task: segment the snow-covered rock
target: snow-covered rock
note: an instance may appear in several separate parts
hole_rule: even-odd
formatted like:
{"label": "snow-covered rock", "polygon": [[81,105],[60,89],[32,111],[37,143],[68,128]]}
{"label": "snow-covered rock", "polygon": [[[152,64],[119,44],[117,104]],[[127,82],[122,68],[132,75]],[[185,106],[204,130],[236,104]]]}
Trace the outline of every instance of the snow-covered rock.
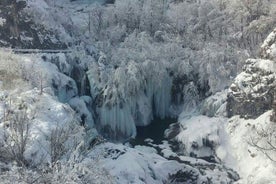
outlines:
{"label": "snow-covered rock", "polygon": [[[55,31],[45,28],[43,24],[46,22],[36,22],[30,17],[32,17],[29,13],[34,11],[32,11],[34,7],[30,6],[30,1],[22,0],[18,1],[12,0],[10,1],[1,1],[0,8],[1,25],[0,28],[0,45],[3,46],[8,47],[44,49],[55,49],[66,48],[66,46],[55,32]],[[46,2],[39,0],[36,4],[37,11],[45,12],[47,7],[43,6]]]}
{"label": "snow-covered rock", "polygon": [[199,117],[193,117],[190,119],[184,119],[180,122],[181,124],[182,131],[181,132],[176,138],[178,140],[184,145],[184,147],[186,154],[190,155],[194,155],[198,157],[202,157],[214,155],[214,152],[213,152],[220,143],[220,132],[222,128],[223,124],[222,124],[223,119],[219,120],[216,118],[210,118],[202,116],[197,116]]}
{"label": "snow-covered rock", "polygon": [[[50,88],[49,90],[53,92],[58,98],[61,102],[67,102],[72,98],[78,95],[78,89],[76,83],[73,79],[66,75],[61,72],[60,71],[57,65],[52,63],[48,61],[44,61],[45,58],[40,54],[36,54],[38,55],[26,55],[22,57],[25,64],[24,67],[24,77],[25,79],[30,81],[34,87],[36,87],[41,90],[44,90],[44,88]],[[61,59],[58,55],[57,58],[57,60]],[[51,59],[55,59],[55,57],[54,58]],[[33,72],[28,72],[31,71]]]}
{"label": "snow-covered rock", "polygon": [[[24,157],[30,163],[28,164],[37,165],[45,163],[51,163],[51,159],[53,159],[51,153],[53,137],[55,131],[60,130],[60,139],[66,138],[63,143],[61,150],[63,146],[68,150],[74,147],[74,141],[81,140],[84,135],[84,131],[80,128],[76,129],[79,125],[75,118],[75,113],[70,106],[59,102],[56,98],[46,93],[40,94],[40,90],[35,90],[24,91],[20,93],[16,93],[10,96],[1,96],[1,104],[9,102],[7,106],[6,104],[4,111],[1,107],[1,118],[4,122],[0,124],[1,128],[0,127],[1,131],[5,131],[13,133],[13,129],[8,129],[5,127],[12,123],[12,120],[8,120],[9,116],[13,117],[13,113],[15,116],[23,110],[23,113],[26,113],[27,122],[15,122],[23,124],[21,125],[22,127],[29,126],[26,129],[26,134],[23,135],[27,137],[26,148],[24,151]],[[22,123],[24,123],[28,123],[26,125]],[[10,98],[10,100],[6,98]]]}
{"label": "snow-covered rock", "polygon": [[210,164],[202,160],[187,158],[183,157],[177,161],[162,157],[150,149],[140,147],[137,149],[130,148],[126,146],[110,143],[106,143],[95,147],[93,152],[92,152],[87,156],[94,158],[94,157],[99,158],[99,162],[103,167],[109,171],[112,176],[114,176],[116,183],[157,183],[185,183],[189,184],[204,183],[218,183],[223,182],[230,183],[238,179],[235,173],[222,167],[220,167],[215,164]]}
{"label": "snow-covered rock", "polygon": [[[74,109],[79,119],[79,122],[81,122],[81,124],[90,127],[88,128],[93,128],[94,126],[94,121],[91,110],[90,112],[87,106],[91,106],[91,99],[88,99],[91,97],[85,97],[81,98],[75,97],[76,98],[72,98],[69,102],[70,106]],[[85,101],[86,100],[88,101]]]}
{"label": "snow-covered rock", "polygon": [[274,29],[265,40],[261,47],[261,59],[248,59],[245,63],[243,70],[235,79],[230,88],[227,99],[227,113],[229,117],[236,115],[240,115],[246,118],[255,118],[259,116],[268,110],[272,109],[272,104],[274,97],[276,86],[276,68],[275,55],[276,51],[275,47],[276,41],[276,29]]}
{"label": "snow-covered rock", "polygon": [[2,26],[6,23],[6,19],[2,18],[1,16],[0,19],[0,26]]}
{"label": "snow-covered rock", "polygon": [[264,42],[261,47],[261,57],[264,58],[276,61],[276,27],[269,35]]}
{"label": "snow-covered rock", "polygon": [[227,94],[227,90],[225,90],[221,92],[218,92],[215,94],[207,98],[203,101],[201,106],[200,108],[200,112],[204,115],[211,117],[216,116],[226,116],[226,106]]}
{"label": "snow-covered rock", "polygon": [[227,113],[229,117],[236,115],[240,115],[246,118],[255,118],[257,117],[266,111],[271,109],[274,96],[274,92],[276,85],[275,81],[276,75],[276,62],[271,60],[257,59],[248,59],[243,69],[243,72],[238,75],[235,79],[234,83],[230,87],[228,94],[227,101]]}

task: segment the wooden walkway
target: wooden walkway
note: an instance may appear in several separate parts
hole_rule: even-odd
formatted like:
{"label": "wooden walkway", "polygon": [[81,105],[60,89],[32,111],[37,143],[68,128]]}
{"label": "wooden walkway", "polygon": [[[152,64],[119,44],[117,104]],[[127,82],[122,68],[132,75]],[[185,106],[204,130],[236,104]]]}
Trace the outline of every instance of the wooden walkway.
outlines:
{"label": "wooden walkway", "polygon": [[73,51],[71,50],[49,50],[33,49],[11,49],[11,51],[15,52],[13,53],[24,54],[31,54],[35,53],[33,54],[40,53],[70,53]]}
{"label": "wooden walkway", "polygon": [[46,53],[52,54],[63,53],[72,53],[72,50],[67,49],[63,50],[57,50],[59,49],[55,50],[45,49],[46,50],[42,49],[20,49],[4,48],[0,48],[0,50],[8,52],[12,52],[18,54],[31,54]]}

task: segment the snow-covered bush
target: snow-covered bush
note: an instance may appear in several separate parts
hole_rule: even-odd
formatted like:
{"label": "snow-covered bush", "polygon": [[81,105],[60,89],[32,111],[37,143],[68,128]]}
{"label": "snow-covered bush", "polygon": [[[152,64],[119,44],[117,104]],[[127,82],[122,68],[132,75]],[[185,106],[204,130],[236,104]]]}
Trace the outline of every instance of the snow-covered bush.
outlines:
{"label": "snow-covered bush", "polygon": [[3,90],[8,90],[13,89],[19,85],[20,87],[21,85],[23,89],[25,87],[22,77],[23,74],[22,67],[23,66],[19,57],[13,54],[9,49],[4,49],[6,50],[0,50],[0,81],[1,83],[0,88]]}
{"label": "snow-covered bush", "polygon": [[33,184],[49,183],[53,184],[68,183],[72,184],[89,183],[101,184],[103,183],[110,184],[114,183],[114,177],[110,176],[110,175],[105,169],[101,168],[96,160],[88,159],[80,159],[76,160],[72,159],[65,162],[59,162],[55,167],[51,168],[46,166],[35,169],[35,170],[13,166],[8,171],[0,172],[0,179],[2,183],[8,184],[13,183],[24,184],[35,183]]}

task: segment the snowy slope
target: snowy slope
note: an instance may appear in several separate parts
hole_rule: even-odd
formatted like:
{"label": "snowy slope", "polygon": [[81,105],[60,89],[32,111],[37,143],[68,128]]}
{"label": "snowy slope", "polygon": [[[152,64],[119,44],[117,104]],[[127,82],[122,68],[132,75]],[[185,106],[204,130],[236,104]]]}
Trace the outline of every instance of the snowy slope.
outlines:
{"label": "snowy slope", "polygon": [[[263,147],[267,147],[266,136],[265,134],[264,137],[259,137],[262,135],[258,135],[257,132],[262,132],[264,129],[268,134],[270,133],[275,134],[276,129],[275,124],[268,119],[270,119],[271,111],[269,111],[254,120],[247,120],[236,117],[231,118],[227,127],[227,132],[229,135],[229,140],[231,147],[231,151],[236,162],[236,167],[242,179],[237,183],[243,183],[262,184],[260,183],[274,184],[276,180],[276,168],[275,161],[270,160],[261,150],[252,145],[252,141],[255,142],[255,139],[258,140],[258,145]],[[269,152],[268,150],[267,154],[271,155],[272,159],[276,159],[275,151]],[[271,139],[275,142],[275,137]]]}

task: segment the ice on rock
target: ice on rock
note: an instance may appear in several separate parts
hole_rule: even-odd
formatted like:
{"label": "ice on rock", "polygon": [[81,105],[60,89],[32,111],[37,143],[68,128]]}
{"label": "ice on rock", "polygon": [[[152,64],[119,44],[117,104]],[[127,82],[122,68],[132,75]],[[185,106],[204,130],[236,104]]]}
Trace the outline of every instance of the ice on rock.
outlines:
{"label": "ice on rock", "polygon": [[[76,96],[77,96],[78,92],[77,86],[74,80],[66,75],[60,72],[56,64],[54,64],[50,62],[44,62],[43,59],[43,55],[38,54],[36,55],[31,55],[23,56],[24,66],[24,70],[29,71],[35,71],[32,73],[28,72],[24,72],[24,77],[32,83],[32,85],[40,89],[43,88],[51,87],[55,94],[61,102],[67,102],[72,98]],[[59,60],[59,57],[55,58],[55,57],[51,59],[55,59]],[[48,57],[49,58],[51,58],[51,53]]]}
{"label": "ice on rock", "polygon": [[127,137],[136,135],[136,130],[135,126],[137,125],[141,126],[148,125],[155,115],[156,116],[162,118],[170,116],[171,96],[172,80],[168,73],[161,67],[151,71],[148,67],[152,64],[151,62],[137,63],[131,60],[127,66],[121,66],[117,68],[114,68],[104,62],[103,55],[99,60],[99,64],[93,64],[87,74],[91,89],[91,95],[93,99],[97,101],[97,106],[96,110],[99,115],[98,120],[103,128],[110,134],[117,132],[116,136]]}
{"label": "ice on rock", "polygon": [[[74,97],[76,98],[72,98],[69,102],[70,106],[75,110],[77,115],[78,115],[79,120],[81,123],[82,124],[88,126],[89,128],[93,128],[94,126],[94,120],[92,114],[93,113],[89,111],[87,107],[87,100],[86,102],[84,97],[84,99],[82,98]],[[88,104],[89,106],[89,103]]]}
{"label": "ice on rock", "polygon": [[209,97],[203,101],[200,107],[200,112],[204,115],[206,115],[210,117],[217,116],[226,116],[225,110],[226,112],[226,106],[227,94],[228,90],[223,90],[225,91],[218,92],[215,94]]}
{"label": "ice on rock", "polygon": [[68,63],[68,61],[65,54],[64,53],[48,54],[50,53],[46,54],[45,54],[40,57],[44,60],[43,61],[49,62],[55,64],[58,68],[59,71],[64,74],[69,75],[72,70],[73,67],[71,63]]}
{"label": "ice on rock", "polygon": [[135,123],[132,116],[131,115],[130,107],[126,105],[125,104],[122,108],[119,104],[114,106],[110,107],[105,106],[98,109],[99,117],[101,125],[101,128],[105,136],[108,137],[115,139],[119,139],[125,137],[135,137],[136,135],[136,130]]}
{"label": "ice on rock", "polygon": [[155,87],[155,90],[152,95],[153,95],[154,99],[154,106],[155,116],[162,118],[162,119],[168,116],[169,116],[169,112],[171,103],[171,97],[172,79],[167,75],[164,76],[164,77],[159,80],[161,80],[161,84],[157,85],[157,87]]}

